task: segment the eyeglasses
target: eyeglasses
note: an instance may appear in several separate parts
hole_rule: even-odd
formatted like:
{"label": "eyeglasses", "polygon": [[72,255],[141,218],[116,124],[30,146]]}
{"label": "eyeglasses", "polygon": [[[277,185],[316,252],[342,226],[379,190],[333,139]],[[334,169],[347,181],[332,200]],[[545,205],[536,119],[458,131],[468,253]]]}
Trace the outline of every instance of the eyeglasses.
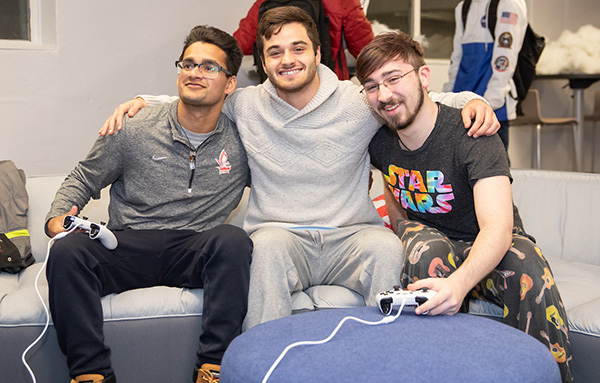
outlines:
{"label": "eyeglasses", "polygon": [[175,64],[178,69],[177,70],[178,74],[185,73],[191,73],[197,66],[202,76],[208,79],[212,79],[217,77],[220,71],[223,71],[228,77],[233,75],[230,72],[221,66],[215,63],[204,62],[199,64],[192,61],[187,61],[176,61]]}
{"label": "eyeglasses", "polygon": [[400,75],[393,75],[389,77],[378,83],[370,83],[366,85],[362,88],[360,92],[362,93],[364,92],[368,94],[374,94],[378,92],[379,88],[382,84],[387,88],[393,87],[397,85],[403,78],[412,72],[420,68],[420,66],[418,66],[405,73]]}

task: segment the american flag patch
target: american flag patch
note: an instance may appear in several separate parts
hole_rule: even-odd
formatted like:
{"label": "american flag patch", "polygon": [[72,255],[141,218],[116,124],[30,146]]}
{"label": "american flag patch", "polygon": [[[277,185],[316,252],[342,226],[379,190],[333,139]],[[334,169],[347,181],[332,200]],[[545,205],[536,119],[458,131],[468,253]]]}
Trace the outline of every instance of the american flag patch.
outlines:
{"label": "american flag patch", "polygon": [[515,25],[517,24],[518,16],[516,13],[508,12],[502,12],[500,22],[506,24]]}

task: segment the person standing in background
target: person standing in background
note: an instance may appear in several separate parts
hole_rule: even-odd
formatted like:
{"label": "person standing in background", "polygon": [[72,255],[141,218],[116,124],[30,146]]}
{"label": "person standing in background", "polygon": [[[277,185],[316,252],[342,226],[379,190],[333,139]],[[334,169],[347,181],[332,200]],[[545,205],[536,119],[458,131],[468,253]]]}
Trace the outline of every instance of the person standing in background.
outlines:
{"label": "person standing in background", "polygon": [[[329,29],[331,41],[331,52],[334,62],[334,71],[340,80],[350,80],[350,75],[344,50],[344,45],[354,57],[358,56],[363,47],[372,40],[374,35],[369,20],[367,19],[360,0],[323,0],[323,6],[329,19]],[[240,21],[238,30],[233,33],[245,55],[252,55],[255,42],[258,23],[259,8],[265,0],[257,0],[249,10],[247,16]]]}
{"label": "person standing in background", "polygon": [[[465,0],[457,5],[455,10],[456,28],[449,72],[449,80],[442,89],[447,92],[471,91],[484,97],[494,110],[501,126],[498,132],[506,149],[508,148],[508,140],[509,120],[516,119],[517,95],[513,78],[527,26],[527,8],[524,0]],[[488,27],[489,9],[495,3],[497,7],[497,17],[493,36]],[[463,7],[468,10],[463,23]]]}

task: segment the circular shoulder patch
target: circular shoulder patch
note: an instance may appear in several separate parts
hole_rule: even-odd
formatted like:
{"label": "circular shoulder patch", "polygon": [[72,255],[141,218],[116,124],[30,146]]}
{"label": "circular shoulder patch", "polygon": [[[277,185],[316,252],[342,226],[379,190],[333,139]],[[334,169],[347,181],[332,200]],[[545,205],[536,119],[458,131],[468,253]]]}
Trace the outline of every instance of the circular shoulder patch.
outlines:
{"label": "circular shoulder patch", "polygon": [[511,48],[511,47],[513,43],[513,39],[512,34],[508,32],[503,32],[498,38],[498,42],[500,47],[505,48]]}
{"label": "circular shoulder patch", "polygon": [[503,56],[500,56],[495,60],[494,65],[495,70],[500,71],[498,72],[503,72],[507,69],[509,65],[509,61],[507,57]]}

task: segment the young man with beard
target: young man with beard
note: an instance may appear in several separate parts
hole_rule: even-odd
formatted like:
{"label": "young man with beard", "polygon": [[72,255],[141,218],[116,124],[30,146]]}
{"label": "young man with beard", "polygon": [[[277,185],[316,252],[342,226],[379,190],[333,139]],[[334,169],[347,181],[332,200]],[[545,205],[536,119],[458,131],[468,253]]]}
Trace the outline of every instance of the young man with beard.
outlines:
{"label": "young man with beard", "polygon": [[426,287],[438,293],[414,311],[418,314],[452,315],[458,312],[466,297],[473,296],[488,300],[504,308],[504,322],[537,338],[549,347],[558,363],[564,382],[572,380],[570,349],[566,313],[547,261],[524,230],[517,211],[512,202],[511,179],[506,153],[499,136],[483,137],[475,140],[465,134],[459,110],[432,101],[426,91],[430,81],[430,70],[423,58],[421,47],[409,35],[394,32],[376,36],[363,50],[357,60],[357,75],[372,108],[387,124],[374,137],[369,149],[373,165],[382,171],[386,185],[385,196],[391,222],[404,247],[404,264],[402,274],[402,285],[414,290]]}
{"label": "young man with beard", "polygon": [[202,328],[193,379],[194,383],[218,381],[219,365],[227,346],[241,331],[247,307],[252,243],[243,229],[223,223],[238,204],[249,179],[246,155],[235,126],[221,111],[226,96],[234,91],[243,53],[232,36],[216,28],[201,26],[193,29],[185,40],[183,51],[177,63],[177,83],[180,99],[160,107],[146,109],[137,118],[125,120],[127,128],[113,138],[100,137],[86,158],[78,164],[59,189],[46,220],[47,233],[52,237],[65,231],[62,224],[66,214],[74,215],[106,186],[110,185],[109,227],[119,241],[115,250],[108,250],[98,241],[91,241],[85,233],[74,232],[54,243],[49,256],[47,273],[50,307],[60,347],[66,355],[72,382],[116,383],[110,360],[110,350],[104,342],[101,297],[113,293],[158,285],[204,289]]}
{"label": "young man with beard", "polygon": [[[371,112],[358,87],[347,81],[340,82],[332,71],[320,63],[318,32],[311,16],[297,7],[279,7],[266,12],[259,22],[257,43],[268,79],[264,84],[240,89],[229,96],[223,110],[237,125],[247,154],[252,176],[251,189],[244,227],[251,235],[254,245],[251,273],[248,314],[245,321],[245,328],[292,314],[292,293],[317,285],[328,284],[345,286],[361,294],[368,305],[375,305],[375,295],[399,282],[402,246],[397,237],[384,226],[368,194],[370,169],[368,144],[382,124]],[[484,133],[497,130],[497,122],[490,107],[480,100],[469,104],[464,114],[468,123],[476,113],[480,121],[474,124]],[[120,106],[103,127],[103,131],[110,130],[130,108],[130,115],[146,103],[141,100],[133,100]],[[476,95],[470,93],[445,96],[461,108]],[[145,98],[156,103],[156,98]]]}

